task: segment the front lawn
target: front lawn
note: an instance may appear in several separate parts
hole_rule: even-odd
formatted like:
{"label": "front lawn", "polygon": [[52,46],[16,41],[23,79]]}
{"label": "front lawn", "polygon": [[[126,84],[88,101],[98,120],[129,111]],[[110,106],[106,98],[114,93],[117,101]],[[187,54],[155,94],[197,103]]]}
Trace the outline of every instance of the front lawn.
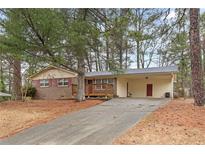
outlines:
{"label": "front lawn", "polygon": [[160,108],[146,117],[132,128],[130,129],[124,134],[119,137],[113,141],[113,144],[205,144],[205,107],[199,107],[193,105],[193,99],[187,99],[186,100],[180,99],[176,99],[178,100],[173,100],[165,106]]}
{"label": "front lawn", "polygon": [[4,138],[14,134],[22,130],[33,126],[39,124],[47,122],[65,114],[76,111],[93,106],[94,106],[103,102],[102,100],[87,100],[84,102],[80,103],[73,100],[54,100],[50,101],[42,100],[33,100],[29,102],[21,102],[13,101],[0,103],[0,138]]}

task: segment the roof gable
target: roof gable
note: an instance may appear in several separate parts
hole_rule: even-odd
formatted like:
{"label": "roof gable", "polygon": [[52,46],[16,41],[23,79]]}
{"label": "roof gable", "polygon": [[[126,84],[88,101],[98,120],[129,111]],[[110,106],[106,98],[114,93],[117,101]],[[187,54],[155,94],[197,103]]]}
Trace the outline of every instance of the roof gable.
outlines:
{"label": "roof gable", "polygon": [[63,78],[72,77],[76,77],[77,75],[76,73],[65,69],[60,68],[53,66],[48,66],[47,68],[43,69],[37,73],[29,77],[29,78],[33,80],[40,79],[55,78]]}

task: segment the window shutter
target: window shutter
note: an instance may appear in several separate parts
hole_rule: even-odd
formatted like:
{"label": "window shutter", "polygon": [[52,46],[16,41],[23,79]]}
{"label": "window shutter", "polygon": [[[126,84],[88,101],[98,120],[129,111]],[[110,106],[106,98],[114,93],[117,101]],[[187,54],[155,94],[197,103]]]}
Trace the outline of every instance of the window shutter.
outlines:
{"label": "window shutter", "polygon": [[48,79],[49,85],[49,87],[52,87],[52,79]]}
{"label": "window shutter", "polygon": [[58,82],[57,84],[58,79],[53,79],[52,81],[52,85],[53,87],[57,87]]}
{"label": "window shutter", "polygon": [[68,80],[68,87],[70,87],[72,83],[72,79],[70,77]]}
{"label": "window shutter", "polygon": [[40,87],[40,80],[36,80],[36,83],[37,87]]}
{"label": "window shutter", "polygon": [[36,87],[40,87],[40,80],[32,80],[32,86]]}

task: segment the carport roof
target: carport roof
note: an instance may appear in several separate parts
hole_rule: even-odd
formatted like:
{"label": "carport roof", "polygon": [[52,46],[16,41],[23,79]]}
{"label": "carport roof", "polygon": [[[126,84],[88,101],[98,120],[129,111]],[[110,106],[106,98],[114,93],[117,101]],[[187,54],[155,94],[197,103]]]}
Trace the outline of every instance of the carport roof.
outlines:
{"label": "carport roof", "polygon": [[85,75],[87,77],[99,76],[103,76],[120,75],[129,75],[140,74],[144,74],[161,73],[174,73],[178,72],[178,70],[177,66],[169,66],[165,67],[154,67],[150,68],[138,69],[128,69],[117,72],[106,71],[96,72],[86,72]]}

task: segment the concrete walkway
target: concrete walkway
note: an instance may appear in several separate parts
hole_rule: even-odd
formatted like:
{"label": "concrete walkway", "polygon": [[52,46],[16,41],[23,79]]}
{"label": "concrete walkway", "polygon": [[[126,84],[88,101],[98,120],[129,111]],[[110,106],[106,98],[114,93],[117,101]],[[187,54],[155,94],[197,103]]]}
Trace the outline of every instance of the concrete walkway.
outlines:
{"label": "concrete walkway", "polygon": [[46,124],[39,125],[25,130],[15,135],[3,140],[0,140],[0,144],[90,144],[111,144],[114,138],[118,136],[128,129],[134,125],[143,117],[159,107],[160,106],[167,103],[169,101],[166,99],[142,99],[116,98],[118,99],[113,99],[96,106],[76,112],[72,113],[56,119]]}

